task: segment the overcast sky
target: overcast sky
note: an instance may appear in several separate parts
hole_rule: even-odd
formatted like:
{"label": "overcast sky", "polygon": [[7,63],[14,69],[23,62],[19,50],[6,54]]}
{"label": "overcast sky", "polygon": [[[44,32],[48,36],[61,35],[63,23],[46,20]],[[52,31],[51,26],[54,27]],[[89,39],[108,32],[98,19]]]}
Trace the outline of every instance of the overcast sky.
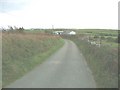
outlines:
{"label": "overcast sky", "polygon": [[89,28],[108,29],[117,29],[118,27],[118,1],[120,0],[0,0],[0,27],[5,27],[9,25],[14,26],[22,26],[26,28],[52,28],[52,25],[54,25],[54,28]]}

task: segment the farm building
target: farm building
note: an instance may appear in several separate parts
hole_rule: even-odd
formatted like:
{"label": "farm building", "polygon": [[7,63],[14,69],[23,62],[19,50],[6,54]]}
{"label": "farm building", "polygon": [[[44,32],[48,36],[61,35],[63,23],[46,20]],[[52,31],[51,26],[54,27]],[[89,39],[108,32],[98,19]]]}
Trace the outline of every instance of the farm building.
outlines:
{"label": "farm building", "polygon": [[63,34],[63,31],[54,31],[53,33],[57,35],[59,35]]}
{"label": "farm building", "polygon": [[65,35],[76,35],[76,32],[74,31],[54,31],[53,34],[60,35],[64,34]]}
{"label": "farm building", "polygon": [[67,34],[71,35],[76,35],[76,32],[74,31],[72,31]]}

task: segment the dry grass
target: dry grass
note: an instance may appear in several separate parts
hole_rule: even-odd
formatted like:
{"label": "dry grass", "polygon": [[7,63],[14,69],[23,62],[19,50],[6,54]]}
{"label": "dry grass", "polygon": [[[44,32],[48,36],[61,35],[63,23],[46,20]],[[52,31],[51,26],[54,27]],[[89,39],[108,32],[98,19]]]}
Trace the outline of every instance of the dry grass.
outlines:
{"label": "dry grass", "polygon": [[3,75],[2,79],[3,83],[3,87],[14,81],[19,78],[32,69],[37,65],[41,63],[43,61],[53,53],[59,48],[63,45],[63,40],[58,36],[51,35],[43,33],[21,33],[3,33],[2,36],[2,57],[3,63],[2,61],[3,68],[2,66],[3,72],[2,76]]}

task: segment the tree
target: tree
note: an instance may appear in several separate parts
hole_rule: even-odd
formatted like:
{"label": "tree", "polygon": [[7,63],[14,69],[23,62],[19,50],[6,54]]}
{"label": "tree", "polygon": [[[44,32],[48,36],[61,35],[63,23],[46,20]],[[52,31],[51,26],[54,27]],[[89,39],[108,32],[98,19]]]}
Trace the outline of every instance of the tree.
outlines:
{"label": "tree", "polygon": [[24,31],[24,28],[22,27],[18,28],[17,31],[21,33],[22,32]]}
{"label": "tree", "polygon": [[14,30],[12,26],[8,26],[9,31],[13,31]]}
{"label": "tree", "polygon": [[18,30],[18,27],[14,26],[14,29],[17,30]]}

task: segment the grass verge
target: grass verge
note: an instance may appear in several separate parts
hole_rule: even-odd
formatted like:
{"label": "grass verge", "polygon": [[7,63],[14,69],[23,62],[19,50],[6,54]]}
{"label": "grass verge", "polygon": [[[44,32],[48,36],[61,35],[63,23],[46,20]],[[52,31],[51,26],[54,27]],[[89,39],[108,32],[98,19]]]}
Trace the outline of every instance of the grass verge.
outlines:
{"label": "grass verge", "polygon": [[2,87],[4,87],[8,85],[24,75],[35,67],[41,63],[52,54],[61,47],[64,43],[64,42],[59,36],[49,35],[38,33],[22,33],[24,34],[16,33],[3,33],[2,36],[2,77]]}
{"label": "grass verge", "polygon": [[94,78],[96,82],[98,88],[118,88],[118,51],[117,47],[115,48],[110,47],[106,46],[102,46],[100,47],[93,45],[92,45],[85,40],[83,40],[81,36],[77,35],[75,36],[71,36],[63,37],[69,39],[75,42],[78,47],[83,54],[88,64],[88,65],[92,71]]}

